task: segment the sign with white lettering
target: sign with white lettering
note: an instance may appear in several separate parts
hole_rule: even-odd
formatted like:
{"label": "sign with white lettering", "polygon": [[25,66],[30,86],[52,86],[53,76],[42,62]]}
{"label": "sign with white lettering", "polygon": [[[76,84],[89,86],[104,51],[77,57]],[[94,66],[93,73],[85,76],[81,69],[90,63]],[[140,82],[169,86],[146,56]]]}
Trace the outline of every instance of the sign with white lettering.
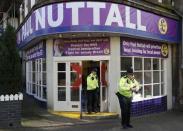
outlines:
{"label": "sign with white lettering", "polygon": [[26,51],[26,60],[31,60],[41,58],[45,58],[46,54],[46,45],[43,41],[41,42],[38,44],[37,44],[34,46],[30,48]]}
{"label": "sign with white lettering", "polygon": [[180,41],[180,33],[178,32],[180,28],[179,22],[173,19],[168,18],[160,16],[131,7],[125,5],[112,3],[99,2],[79,1],[81,2],[71,2],[57,3],[44,6],[37,9],[33,12],[19,30],[17,34],[17,42],[19,47],[23,47],[30,41],[35,38],[40,36],[54,34],[58,33],[77,32],[108,32],[138,36],[149,38],[153,39],[162,40],[175,43]]}
{"label": "sign with white lettering", "polygon": [[137,56],[150,57],[167,58],[168,56],[168,45],[166,44],[164,44],[157,42],[142,40],[137,39],[125,38],[122,37],[121,40],[121,56]]}
{"label": "sign with white lettering", "polygon": [[110,43],[109,38],[84,38],[80,39],[55,39],[54,41],[53,52],[53,56],[57,57],[64,56],[90,56],[109,55],[110,53]]}

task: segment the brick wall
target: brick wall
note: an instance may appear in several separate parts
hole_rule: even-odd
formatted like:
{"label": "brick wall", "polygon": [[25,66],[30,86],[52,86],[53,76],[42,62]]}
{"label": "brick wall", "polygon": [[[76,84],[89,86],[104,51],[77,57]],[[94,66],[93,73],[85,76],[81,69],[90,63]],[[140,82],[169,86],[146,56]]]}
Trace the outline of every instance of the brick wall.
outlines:
{"label": "brick wall", "polygon": [[[18,97],[18,99],[15,97],[12,98],[14,99],[10,99],[12,100],[5,98],[7,99],[3,99],[3,95],[1,95],[0,98],[0,128],[5,128],[9,127],[9,128],[13,127],[17,127],[21,126],[21,122],[22,102],[23,97],[21,98]],[[6,96],[7,98],[7,95]]]}
{"label": "brick wall", "polygon": [[155,113],[163,112],[167,111],[167,96],[163,96],[163,97],[153,99],[136,102],[134,102],[133,101],[132,106],[131,112],[132,116],[138,116],[150,114]]}

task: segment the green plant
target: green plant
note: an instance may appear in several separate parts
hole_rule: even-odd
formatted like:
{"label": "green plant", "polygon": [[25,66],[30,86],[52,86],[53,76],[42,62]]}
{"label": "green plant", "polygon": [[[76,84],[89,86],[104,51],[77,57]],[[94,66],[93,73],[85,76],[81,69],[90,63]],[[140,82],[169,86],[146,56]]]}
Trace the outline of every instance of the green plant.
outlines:
{"label": "green plant", "polygon": [[17,93],[21,91],[21,63],[17,47],[16,46],[16,34],[14,29],[12,26],[8,25],[6,29],[3,33],[0,39],[0,94],[13,94]]}

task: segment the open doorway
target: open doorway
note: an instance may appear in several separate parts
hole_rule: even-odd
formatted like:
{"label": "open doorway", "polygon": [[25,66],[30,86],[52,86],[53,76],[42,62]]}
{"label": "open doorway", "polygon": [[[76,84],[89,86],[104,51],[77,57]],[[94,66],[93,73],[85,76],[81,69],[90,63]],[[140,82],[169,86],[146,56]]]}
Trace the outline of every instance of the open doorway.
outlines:
{"label": "open doorway", "polygon": [[[100,61],[83,61],[82,64],[82,93],[83,99],[85,106],[85,111],[87,111],[87,77],[91,72],[92,69],[96,69],[97,70],[97,74],[99,83],[99,88],[100,86]],[[100,109],[100,90],[98,90],[97,93],[98,98],[97,99],[97,109],[96,109],[99,113]],[[94,109],[93,110],[94,112]]]}
{"label": "open doorway", "polygon": [[98,110],[100,112],[108,111],[108,104],[107,106],[108,100],[108,61],[82,61],[82,95],[84,107],[85,111],[87,111],[87,83],[86,81],[87,77],[90,73],[93,68],[97,69],[97,73],[99,84],[99,89],[97,93],[98,99],[97,103],[98,107],[97,111]]}

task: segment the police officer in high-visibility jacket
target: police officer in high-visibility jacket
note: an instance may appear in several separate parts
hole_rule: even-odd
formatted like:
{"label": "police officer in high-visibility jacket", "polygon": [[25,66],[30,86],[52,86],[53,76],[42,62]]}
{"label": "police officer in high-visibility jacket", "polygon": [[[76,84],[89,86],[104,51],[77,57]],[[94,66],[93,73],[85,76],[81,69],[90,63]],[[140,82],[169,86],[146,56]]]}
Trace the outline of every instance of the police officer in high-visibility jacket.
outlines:
{"label": "police officer in high-visibility jacket", "polygon": [[118,92],[116,94],[118,97],[120,105],[121,111],[121,122],[122,126],[124,129],[129,128],[133,128],[133,127],[130,123],[130,118],[131,104],[133,92],[137,92],[138,91],[140,87],[139,88],[139,84],[135,79],[133,75],[133,70],[132,68],[128,68],[127,70],[127,74],[125,76],[121,77],[119,84]]}
{"label": "police officer in high-visibility jacket", "polygon": [[93,69],[89,75],[87,77],[87,106],[88,114],[92,114],[91,113],[93,109],[96,114],[97,112],[97,100],[98,102],[97,97],[98,99],[97,95],[97,91],[99,87],[98,83],[97,70],[95,69]]}

